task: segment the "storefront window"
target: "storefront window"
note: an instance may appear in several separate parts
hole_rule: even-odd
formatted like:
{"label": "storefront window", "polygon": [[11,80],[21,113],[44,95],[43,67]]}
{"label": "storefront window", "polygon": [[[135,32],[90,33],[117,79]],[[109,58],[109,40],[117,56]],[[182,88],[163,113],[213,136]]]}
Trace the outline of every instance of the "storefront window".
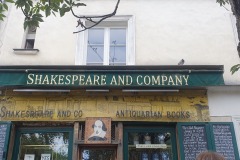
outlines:
{"label": "storefront window", "polygon": [[127,140],[125,147],[128,148],[124,150],[128,152],[128,154],[126,154],[124,159],[133,160],[174,160],[176,157],[176,146],[175,133],[173,129],[169,129],[165,128],[166,129],[150,128],[151,129],[145,128],[147,129],[131,129],[126,131],[128,132],[125,132],[125,140]]}
{"label": "storefront window", "polygon": [[71,152],[69,149],[71,138],[70,132],[36,132],[32,133],[31,132],[27,133],[19,133],[17,138],[18,138],[19,145],[18,155],[16,159],[19,160],[70,160],[71,158]]}

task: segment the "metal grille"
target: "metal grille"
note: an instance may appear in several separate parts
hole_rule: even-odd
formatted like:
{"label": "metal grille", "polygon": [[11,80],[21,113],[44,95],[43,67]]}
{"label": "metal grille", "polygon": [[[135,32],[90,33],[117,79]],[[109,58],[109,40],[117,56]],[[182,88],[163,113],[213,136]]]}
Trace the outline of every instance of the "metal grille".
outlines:
{"label": "metal grille", "polygon": [[85,134],[85,124],[83,123],[81,123],[80,126],[81,137],[79,138],[82,140],[84,140]]}
{"label": "metal grille", "polygon": [[111,126],[111,139],[112,141],[116,140],[116,129],[117,123],[112,123]]}

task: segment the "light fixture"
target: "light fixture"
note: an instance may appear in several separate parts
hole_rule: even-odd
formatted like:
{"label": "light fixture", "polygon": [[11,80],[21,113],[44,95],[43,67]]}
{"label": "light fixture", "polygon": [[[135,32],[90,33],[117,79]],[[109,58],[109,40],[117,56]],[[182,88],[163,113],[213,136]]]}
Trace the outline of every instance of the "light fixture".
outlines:
{"label": "light fixture", "polygon": [[70,92],[70,90],[55,89],[13,89],[14,92]]}
{"label": "light fixture", "polygon": [[86,89],[86,92],[109,92],[109,89]]}
{"label": "light fixture", "polygon": [[179,90],[177,89],[155,89],[157,90],[151,89],[152,90],[146,89],[123,89],[122,92],[179,92]]}

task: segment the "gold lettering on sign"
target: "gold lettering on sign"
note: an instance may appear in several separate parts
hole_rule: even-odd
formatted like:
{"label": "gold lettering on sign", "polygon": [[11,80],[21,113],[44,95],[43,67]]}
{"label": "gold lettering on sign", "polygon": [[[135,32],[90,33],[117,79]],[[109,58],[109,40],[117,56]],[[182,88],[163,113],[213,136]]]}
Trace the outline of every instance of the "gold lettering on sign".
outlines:
{"label": "gold lettering on sign", "polygon": [[183,75],[183,77],[185,81],[185,85],[188,85],[188,81],[189,75],[185,75],[187,76]]}
{"label": "gold lettering on sign", "polygon": [[[79,85],[84,85],[85,84],[84,81],[85,75],[79,75]],[[74,84],[74,80],[73,83],[71,84]],[[77,76],[76,75],[76,77],[77,77]],[[76,78],[76,80],[77,80],[77,79]]]}
{"label": "gold lettering on sign", "polygon": [[28,74],[27,79],[27,84],[30,85],[71,85],[88,86],[99,85],[103,86],[107,85],[114,86],[129,86],[133,85],[144,86],[177,86],[184,86],[188,85],[189,77],[189,75],[164,75],[166,74],[160,75],[134,75],[134,77],[131,75],[109,75],[101,74],[97,75],[93,74],[86,74],[88,75],[82,74],[65,75],[61,74],[57,75],[53,74],[48,75],[38,74]]}
{"label": "gold lettering on sign", "polygon": [[[28,74],[28,77],[27,84],[33,84],[34,82],[34,78],[33,80],[34,74]],[[29,82],[29,80],[30,80],[30,81]]]}
{"label": "gold lettering on sign", "polygon": [[100,85],[99,81],[100,77],[98,75],[94,75],[94,85]]}
{"label": "gold lettering on sign", "polygon": [[133,81],[132,78],[132,76],[128,75],[126,75],[126,85],[131,85]]}
{"label": "gold lettering on sign", "polygon": [[137,78],[137,83],[138,85],[142,85],[144,83],[141,82],[140,84],[140,79],[142,79],[142,75],[138,75]]}
{"label": "gold lettering on sign", "polygon": [[117,85],[116,77],[114,76],[113,75],[110,85]]}
{"label": "gold lettering on sign", "polygon": [[71,80],[70,79],[71,75],[67,75],[66,77],[66,81],[65,84],[68,85],[70,84]]}
{"label": "gold lettering on sign", "polygon": [[154,84],[159,85],[160,85],[160,76],[152,76],[152,85],[156,85]]}
{"label": "gold lettering on sign", "polygon": [[101,85],[106,85],[106,75],[101,75]]}

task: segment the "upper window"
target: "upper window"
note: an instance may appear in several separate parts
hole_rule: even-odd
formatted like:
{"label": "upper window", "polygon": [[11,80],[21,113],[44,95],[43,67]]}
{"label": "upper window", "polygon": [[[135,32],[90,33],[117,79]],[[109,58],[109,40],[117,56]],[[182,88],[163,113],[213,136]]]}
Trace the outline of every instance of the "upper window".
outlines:
{"label": "upper window", "polygon": [[[111,18],[107,21],[102,22],[97,26],[88,30],[80,34],[79,39],[79,44],[77,48],[76,61],[76,65],[132,65],[135,63],[134,42],[134,36],[133,23],[132,17],[127,16],[125,17],[115,17]],[[90,22],[86,22],[86,25],[91,25]]]}
{"label": "upper window", "polygon": [[26,39],[24,41],[24,45],[23,43],[24,47],[22,48],[27,49],[33,49],[34,47],[35,38],[36,32],[36,27],[29,27],[31,28],[27,28],[26,33]]}
{"label": "upper window", "polygon": [[38,49],[34,49],[36,33],[36,27],[29,27],[25,30],[23,39],[21,48],[15,48],[13,49],[15,54],[20,54],[25,55],[25,54],[29,55],[38,54],[36,53],[40,51]]}
{"label": "upper window", "polygon": [[111,28],[105,27],[107,28],[102,28],[90,29],[88,32],[87,53],[87,57],[86,64],[89,65],[126,65],[126,28]]}

